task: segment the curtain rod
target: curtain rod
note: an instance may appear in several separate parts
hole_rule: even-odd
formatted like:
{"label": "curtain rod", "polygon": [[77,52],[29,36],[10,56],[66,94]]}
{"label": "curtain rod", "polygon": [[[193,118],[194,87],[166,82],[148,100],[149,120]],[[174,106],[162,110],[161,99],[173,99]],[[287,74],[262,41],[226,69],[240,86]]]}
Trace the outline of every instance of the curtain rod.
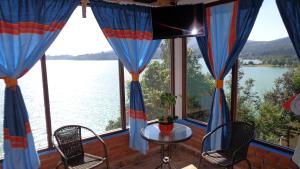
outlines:
{"label": "curtain rod", "polygon": [[[158,3],[157,2],[146,4],[148,3],[137,2],[130,0],[99,0],[102,1],[112,3],[123,5],[135,5],[149,7],[160,7]],[[93,0],[96,1],[98,0]]]}
{"label": "curtain rod", "polygon": [[[137,2],[130,0],[98,0],[100,1],[102,1],[112,3],[123,5],[133,5],[149,7],[159,7],[172,6],[189,5],[195,5],[201,3],[185,3],[182,1],[177,1],[180,2],[175,5],[166,5],[162,6],[160,5],[156,2],[148,4],[146,3]],[[237,1],[235,0],[212,0],[212,2],[202,3],[207,7],[209,7],[218,5],[234,1]],[[87,6],[90,6],[90,3],[88,3]],[[96,1],[97,1],[97,0],[93,0]],[[80,5],[82,5],[81,3]]]}

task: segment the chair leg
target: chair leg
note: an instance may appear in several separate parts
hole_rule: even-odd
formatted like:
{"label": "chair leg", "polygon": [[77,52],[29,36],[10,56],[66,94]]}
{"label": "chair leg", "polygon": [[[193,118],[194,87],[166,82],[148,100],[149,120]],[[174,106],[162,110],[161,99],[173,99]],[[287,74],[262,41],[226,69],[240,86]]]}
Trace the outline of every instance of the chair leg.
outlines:
{"label": "chair leg", "polygon": [[229,167],[226,167],[226,169],[233,169],[233,165]]}
{"label": "chair leg", "polygon": [[198,169],[200,169],[200,166],[202,162],[202,157],[200,157],[199,162],[197,168]]}
{"label": "chair leg", "polygon": [[247,159],[246,158],[247,165],[248,163],[248,168],[251,169],[252,169],[251,162]]}
{"label": "chair leg", "polygon": [[63,162],[61,161],[59,161],[55,168],[56,169],[58,169],[60,165],[62,165]]}
{"label": "chair leg", "polygon": [[107,167],[105,168],[110,169],[108,158],[106,158],[105,162],[106,160],[106,165]]}

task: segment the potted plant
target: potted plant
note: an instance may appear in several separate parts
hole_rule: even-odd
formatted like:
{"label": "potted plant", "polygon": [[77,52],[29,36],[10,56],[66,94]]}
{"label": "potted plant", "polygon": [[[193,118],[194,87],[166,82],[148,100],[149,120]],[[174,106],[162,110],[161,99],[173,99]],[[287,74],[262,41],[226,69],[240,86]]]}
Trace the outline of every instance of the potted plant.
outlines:
{"label": "potted plant", "polygon": [[172,105],[173,107],[176,103],[176,96],[170,93],[162,93],[160,97],[160,106],[164,109],[164,113],[163,111],[162,114],[159,118],[159,128],[162,134],[167,134],[171,132],[173,128],[173,124],[175,119],[172,114]]}

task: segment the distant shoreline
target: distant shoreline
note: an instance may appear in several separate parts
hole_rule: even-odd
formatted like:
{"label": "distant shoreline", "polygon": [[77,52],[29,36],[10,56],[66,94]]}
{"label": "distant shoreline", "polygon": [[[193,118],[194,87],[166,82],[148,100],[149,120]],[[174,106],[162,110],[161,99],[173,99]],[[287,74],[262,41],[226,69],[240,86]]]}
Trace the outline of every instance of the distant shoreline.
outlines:
{"label": "distant shoreline", "polygon": [[296,66],[281,66],[269,64],[255,64],[251,65],[247,64],[243,64],[240,66],[245,67],[271,67],[286,68],[293,68]]}
{"label": "distant shoreline", "polygon": [[[58,59],[48,58],[46,60],[61,61],[117,61],[120,59],[72,59],[74,58],[71,59],[57,58]],[[158,60],[161,58],[154,58],[151,60]]]}
{"label": "distant shoreline", "polygon": [[111,61],[109,60],[114,61],[119,60],[114,58],[112,59],[83,59],[69,58],[71,59],[65,58],[48,58],[46,60],[62,61],[66,60],[71,61]]}

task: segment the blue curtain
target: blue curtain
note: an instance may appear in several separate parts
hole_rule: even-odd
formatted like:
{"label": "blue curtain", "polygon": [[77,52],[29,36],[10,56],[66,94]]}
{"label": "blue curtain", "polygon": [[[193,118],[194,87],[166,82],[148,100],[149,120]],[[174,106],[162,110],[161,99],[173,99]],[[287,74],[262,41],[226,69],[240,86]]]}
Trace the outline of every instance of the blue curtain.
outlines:
{"label": "blue curtain", "polygon": [[[290,38],[296,51],[298,57],[300,60],[300,1],[298,0],[276,0],[277,5],[283,21],[288,32]],[[300,167],[300,160],[296,157],[299,156],[300,146],[300,140],[297,142],[299,142],[295,150],[295,152],[293,158],[292,158],[295,163]]]}
{"label": "blue curtain", "polygon": [[[209,121],[208,123],[207,132],[214,130],[217,127],[223,124],[230,124],[230,115],[223,88],[223,80],[230,70],[236,61],[240,52],[244,46],[252,29],[263,0],[239,0],[206,8],[206,35],[202,37],[198,37],[197,41],[200,48],[206,64],[210,72],[216,81],[216,88],[214,94]],[[230,133],[229,128],[225,128],[224,130],[220,130],[205,142],[205,150],[214,150],[226,148],[226,147]]]}
{"label": "blue curtain", "polygon": [[152,21],[150,8],[133,5],[122,5],[100,1],[91,1],[92,10],[98,22],[98,23],[113,49],[125,67],[132,75],[132,80],[130,88],[130,100],[129,121],[130,147],[145,154],[148,148],[148,144],[140,135],[140,130],[147,125],[147,120],[141,87],[139,81],[139,75],[150,61],[154,54],[160,43],[160,40],[152,40]]}
{"label": "blue curtain", "polygon": [[296,51],[298,58],[300,59],[300,15],[300,1],[298,0],[276,0],[277,5],[283,21],[288,32],[290,38]]}
{"label": "blue curtain", "polygon": [[3,169],[38,169],[40,164],[36,151],[28,117],[28,113],[19,87],[16,80],[23,75],[37,62],[57,36],[78,4],[79,0],[1,0],[0,7],[0,78],[4,78],[6,85],[5,93],[4,114],[4,156]]}

